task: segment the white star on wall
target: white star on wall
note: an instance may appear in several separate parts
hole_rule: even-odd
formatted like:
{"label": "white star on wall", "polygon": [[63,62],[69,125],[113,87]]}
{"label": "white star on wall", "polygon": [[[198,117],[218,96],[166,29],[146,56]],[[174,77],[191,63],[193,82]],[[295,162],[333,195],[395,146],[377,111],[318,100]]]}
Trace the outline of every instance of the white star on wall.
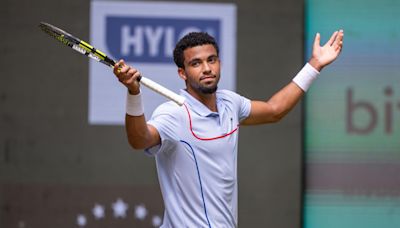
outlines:
{"label": "white star on wall", "polygon": [[141,220],[145,219],[145,216],[146,218],[148,212],[147,211],[146,207],[142,204],[141,204],[135,207],[135,218]]}
{"label": "white star on wall", "polygon": [[25,228],[25,222],[23,221],[19,221],[18,223],[18,227],[21,228]]}
{"label": "white star on wall", "polygon": [[129,207],[127,203],[126,203],[120,198],[118,198],[116,202],[112,204],[112,208],[114,212],[114,217],[117,218],[125,218],[126,216],[126,212],[128,208]]}
{"label": "white star on wall", "polygon": [[92,212],[94,216],[96,219],[97,220],[105,217],[105,207],[101,205],[96,203],[93,209],[92,208]]}
{"label": "white star on wall", "polygon": [[86,217],[84,216],[86,215],[80,214],[77,216],[77,220],[76,221],[78,226],[83,227],[86,225],[87,221]]}
{"label": "white star on wall", "polygon": [[162,220],[161,220],[160,216],[156,216],[158,215],[154,216],[153,215],[152,221],[152,225],[155,227],[160,227],[161,225]]}
{"label": "white star on wall", "polygon": [[[151,217],[153,227],[160,227],[162,224],[162,216],[151,214],[146,207],[145,203],[136,204],[133,209],[133,213],[127,213],[129,207],[130,207],[128,203],[124,202],[122,198],[118,197],[111,205],[111,209],[113,210],[114,218],[116,219],[120,218],[124,219],[128,217],[133,215],[135,219],[141,221],[145,220],[147,216]],[[98,203],[94,203],[94,205],[91,210],[91,211],[96,221],[105,218],[106,210],[106,206]],[[87,226],[89,221],[85,214],[79,213],[76,218],[76,223],[79,228],[83,228]],[[19,221],[19,228],[25,228],[26,226],[25,221]],[[91,219],[93,218],[89,216]],[[108,211],[108,206],[107,209]]]}

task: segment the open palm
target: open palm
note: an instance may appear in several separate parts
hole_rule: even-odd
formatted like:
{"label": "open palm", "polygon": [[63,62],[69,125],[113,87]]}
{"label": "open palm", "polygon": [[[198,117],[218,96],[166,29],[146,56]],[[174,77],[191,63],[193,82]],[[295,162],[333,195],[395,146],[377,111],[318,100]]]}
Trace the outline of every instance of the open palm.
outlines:
{"label": "open palm", "polygon": [[314,66],[319,71],[324,67],[334,61],[339,55],[342,49],[343,43],[343,38],[344,34],[342,29],[333,33],[331,37],[324,46],[320,46],[320,35],[318,32],[316,35],[313,46],[312,56],[310,60],[310,64]]}

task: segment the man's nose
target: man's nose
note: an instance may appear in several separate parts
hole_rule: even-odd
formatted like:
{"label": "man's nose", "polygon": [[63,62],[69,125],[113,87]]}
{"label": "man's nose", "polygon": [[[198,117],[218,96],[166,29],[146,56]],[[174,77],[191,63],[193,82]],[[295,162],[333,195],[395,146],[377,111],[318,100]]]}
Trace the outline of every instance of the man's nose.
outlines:
{"label": "man's nose", "polygon": [[206,63],[203,63],[203,73],[211,73],[211,68],[208,62],[204,62]]}

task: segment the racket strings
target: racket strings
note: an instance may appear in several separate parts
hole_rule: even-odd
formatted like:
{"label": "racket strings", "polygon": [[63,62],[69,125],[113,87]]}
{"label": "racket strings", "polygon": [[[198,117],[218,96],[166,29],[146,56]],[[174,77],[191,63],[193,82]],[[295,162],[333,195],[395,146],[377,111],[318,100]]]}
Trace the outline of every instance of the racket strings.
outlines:
{"label": "racket strings", "polygon": [[[39,27],[42,31],[54,38],[65,45],[71,48],[79,53],[89,57],[94,60],[101,63],[113,68],[115,64],[115,60],[114,60],[101,51],[97,49],[88,43],[72,35],[57,27],[52,25],[45,22],[40,22]],[[179,105],[182,105],[184,101],[183,97],[178,95],[170,90],[147,78],[142,77],[140,81],[143,85],[160,94],[170,99]]]}
{"label": "racket strings", "polygon": [[53,28],[49,25],[44,24],[40,24],[39,27],[46,33],[57,40],[64,44],[68,46],[73,46],[73,43],[68,39],[67,39],[63,33],[58,31],[54,28]]}

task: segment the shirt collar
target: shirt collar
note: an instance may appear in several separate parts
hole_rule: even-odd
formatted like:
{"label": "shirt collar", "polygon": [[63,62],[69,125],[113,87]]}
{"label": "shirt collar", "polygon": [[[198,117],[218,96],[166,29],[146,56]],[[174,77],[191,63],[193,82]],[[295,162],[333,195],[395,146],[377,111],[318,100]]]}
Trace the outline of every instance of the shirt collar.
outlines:
{"label": "shirt collar", "polygon": [[[179,94],[186,98],[185,102],[191,107],[191,111],[195,112],[196,113],[201,116],[206,117],[213,116],[217,116],[219,115],[218,112],[214,112],[212,111],[202,103],[195,98],[186,91],[187,90],[181,89]],[[218,95],[217,98],[217,106],[219,109],[218,100]]]}

